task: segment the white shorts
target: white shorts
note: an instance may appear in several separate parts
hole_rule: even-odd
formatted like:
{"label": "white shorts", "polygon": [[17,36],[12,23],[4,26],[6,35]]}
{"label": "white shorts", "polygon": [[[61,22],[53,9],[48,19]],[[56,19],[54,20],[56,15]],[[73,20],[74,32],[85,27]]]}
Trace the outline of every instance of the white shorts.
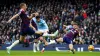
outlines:
{"label": "white shorts", "polygon": [[43,33],[43,36],[48,34],[49,30],[47,29],[42,29],[44,30],[41,29],[37,30]]}
{"label": "white shorts", "polygon": [[46,33],[50,31],[47,29],[39,29],[37,30],[43,33]]}

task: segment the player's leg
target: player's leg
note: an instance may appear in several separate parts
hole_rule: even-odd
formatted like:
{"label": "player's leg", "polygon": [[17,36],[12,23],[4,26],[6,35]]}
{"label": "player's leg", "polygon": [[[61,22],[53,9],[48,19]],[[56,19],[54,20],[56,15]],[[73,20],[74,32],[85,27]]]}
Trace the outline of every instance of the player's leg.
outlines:
{"label": "player's leg", "polygon": [[33,52],[36,52],[36,46],[37,42],[36,44],[36,38],[35,34],[40,34],[40,32],[36,32],[31,28],[29,27],[27,30],[27,34],[29,35],[33,35],[34,40],[33,41]]}
{"label": "player's leg", "polygon": [[[54,34],[49,34],[46,32],[44,32],[43,37],[56,37],[58,33],[58,29]],[[44,38],[45,44],[44,44],[42,49],[41,52],[44,52],[46,46],[51,44],[56,43],[55,40],[48,43]],[[45,29],[45,31],[46,31],[46,30]]]}
{"label": "player's leg", "polygon": [[46,29],[42,29],[44,30],[38,29],[38,31],[36,31],[36,34],[42,34],[43,32],[43,35],[41,36],[46,37],[54,37],[58,35],[58,30],[56,31],[52,34],[48,34],[48,31],[50,30]]}
{"label": "player's leg", "polygon": [[33,43],[33,52],[36,52],[36,43]]}
{"label": "player's leg", "polygon": [[47,34],[49,33],[45,34],[44,32],[43,37],[56,37],[58,34],[58,29],[55,33],[54,31],[54,34]]}
{"label": "player's leg", "polygon": [[63,38],[57,38],[54,40],[50,40],[50,42],[48,42],[48,45],[57,43],[58,42],[63,42]]}
{"label": "player's leg", "polygon": [[7,53],[11,54],[10,53],[10,50],[15,46],[21,42],[25,39],[25,36],[20,36],[20,40],[16,40],[13,44],[12,42],[12,45],[11,45],[5,48],[7,48]]}
{"label": "player's leg", "polygon": [[58,42],[63,42],[63,38],[59,38],[54,41]]}
{"label": "player's leg", "polygon": [[34,39],[33,46],[33,52],[36,52],[36,47],[37,44],[36,40],[38,39]]}
{"label": "player's leg", "polygon": [[[45,34],[43,33],[47,34],[48,30],[47,28],[46,30],[44,29],[42,30],[40,29],[39,28],[37,32],[41,32],[42,34],[43,35],[35,34],[37,39],[38,37],[41,42],[42,40],[44,44],[45,43],[43,47],[41,52],[44,52],[45,48],[46,44],[47,46],[45,38],[41,37]],[[39,45],[40,43],[37,44],[37,49],[39,49]]]}
{"label": "player's leg", "polygon": [[41,52],[42,54],[44,52],[45,48],[48,44],[48,42],[44,39],[46,38],[40,37],[40,40],[41,38],[44,44],[42,49]]}
{"label": "player's leg", "polygon": [[36,50],[39,51],[40,49],[39,48],[39,44],[40,44],[38,39],[34,39],[33,48],[33,52],[36,52]]}
{"label": "player's leg", "polygon": [[42,54],[45,50],[46,45],[44,43],[43,45],[43,48],[42,48],[41,52]]}
{"label": "player's leg", "polygon": [[48,34],[48,30],[41,30],[39,31],[43,32],[43,35],[39,38],[43,38],[43,44],[44,42],[43,47],[42,49],[41,52],[42,54],[45,50],[45,48],[48,44],[48,43],[45,39],[45,37],[51,36],[49,35]]}
{"label": "player's leg", "polygon": [[40,37],[43,36],[39,34],[35,34],[34,39],[35,39],[34,42],[35,40],[34,45],[35,48],[33,49],[35,53],[37,49],[38,52],[40,49],[39,47],[40,43],[40,39],[42,42],[43,38]]}
{"label": "player's leg", "polygon": [[47,45],[54,44],[57,42],[54,40],[50,40],[51,41],[47,43],[49,44]]}
{"label": "player's leg", "polygon": [[69,44],[69,48],[73,53],[74,54],[75,53],[75,49],[73,48],[73,44]]}
{"label": "player's leg", "polygon": [[55,40],[58,42],[65,42],[69,44],[69,48],[73,53],[74,55],[75,51],[73,47],[73,43],[72,40],[66,37],[62,37],[64,38],[59,38]]}
{"label": "player's leg", "polygon": [[48,46],[48,45],[56,43],[56,42],[57,41],[53,40],[49,42],[46,42],[46,44],[44,44],[42,49],[41,52],[42,54],[45,50],[46,46]]}
{"label": "player's leg", "polygon": [[73,53],[74,55],[75,51],[73,47],[73,40],[69,38],[65,37],[63,38],[63,42],[65,42],[69,44],[69,48]]}
{"label": "player's leg", "polygon": [[[54,37],[57,36],[58,32],[58,30],[54,34],[48,34],[48,29],[43,29],[43,30],[37,30],[41,32],[44,34],[40,37],[40,39],[43,38],[42,41],[44,42],[44,45],[41,51],[41,52],[44,52],[45,48],[47,45],[51,44],[51,42],[49,43],[45,40],[45,38],[43,38],[43,37]],[[44,36],[42,37],[42,36]]]}
{"label": "player's leg", "polygon": [[[51,44],[52,44],[56,43],[55,39],[54,41],[47,42],[44,38],[45,44],[44,43],[43,47],[41,51],[43,53],[46,47],[47,46]],[[58,29],[54,34],[47,34],[49,33],[45,34],[44,32],[43,37],[56,37],[58,33]]]}
{"label": "player's leg", "polygon": [[40,47],[39,49],[40,44],[40,40],[38,40],[36,47],[38,52],[39,50],[40,52]]}
{"label": "player's leg", "polygon": [[[48,37],[56,37],[58,34],[58,30],[53,34],[48,34],[46,35],[51,35]],[[48,45],[56,43],[56,41],[55,40],[51,40],[48,44]],[[46,34],[44,34],[44,38],[45,36]],[[59,40],[58,38],[57,40]]]}
{"label": "player's leg", "polygon": [[[62,42],[63,41],[62,38],[60,38],[49,42],[45,42],[45,44],[44,44],[42,49],[41,52],[43,53],[45,49],[45,47],[51,44],[53,44],[57,42],[55,41],[60,42],[61,41]],[[46,41],[46,40],[45,39],[45,41]]]}

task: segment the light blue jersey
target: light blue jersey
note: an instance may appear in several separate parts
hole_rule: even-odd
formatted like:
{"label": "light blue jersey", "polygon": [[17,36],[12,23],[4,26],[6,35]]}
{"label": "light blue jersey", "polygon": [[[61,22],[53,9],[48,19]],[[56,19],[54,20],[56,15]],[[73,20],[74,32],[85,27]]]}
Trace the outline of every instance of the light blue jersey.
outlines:
{"label": "light blue jersey", "polygon": [[31,19],[36,23],[38,31],[39,30],[49,29],[48,28],[48,27],[46,23],[43,19],[40,19],[40,22],[37,22],[35,17]]}

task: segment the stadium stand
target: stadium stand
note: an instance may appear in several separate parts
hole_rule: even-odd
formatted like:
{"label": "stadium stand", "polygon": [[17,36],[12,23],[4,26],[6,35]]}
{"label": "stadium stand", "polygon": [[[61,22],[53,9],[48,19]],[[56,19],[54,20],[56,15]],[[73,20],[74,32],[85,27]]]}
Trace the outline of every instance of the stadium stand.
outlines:
{"label": "stadium stand", "polygon": [[99,0],[35,0],[37,1],[33,0],[24,0],[18,1],[20,0],[15,0],[11,2],[10,0],[8,3],[8,0],[4,0],[3,3],[1,1],[0,6],[0,39],[2,42],[2,44],[9,44],[13,42],[14,40],[19,39],[19,34],[20,30],[21,20],[19,16],[17,19],[13,20],[11,24],[7,24],[7,26],[5,22],[7,22],[12,16],[18,12],[19,7],[18,7],[21,2],[23,2],[27,3],[28,8],[27,10],[29,14],[37,11],[40,13],[41,18],[43,18],[47,23],[49,27],[50,31],[51,34],[53,32],[57,30],[55,29],[59,29],[60,31],[59,37],[60,36],[62,36],[64,34],[62,30],[63,30],[62,25],[64,24],[69,25],[72,20],[77,20],[75,21],[81,22],[80,25],[80,27],[85,31],[82,31],[82,35],[80,36],[82,39],[81,43],[79,40],[79,38],[76,38],[75,43],[76,44],[100,44],[100,3],[97,2],[100,2]]}

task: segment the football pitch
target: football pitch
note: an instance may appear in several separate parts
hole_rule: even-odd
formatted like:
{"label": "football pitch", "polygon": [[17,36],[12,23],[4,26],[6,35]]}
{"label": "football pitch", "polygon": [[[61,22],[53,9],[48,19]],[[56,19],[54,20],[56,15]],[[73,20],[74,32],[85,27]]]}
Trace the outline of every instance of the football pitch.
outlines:
{"label": "football pitch", "polygon": [[25,50],[24,51],[20,50],[22,51],[16,50],[11,51],[11,54],[7,54],[6,51],[7,50],[0,50],[0,56],[100,56],[100,52],[77,52],[74,54],[73,54],[70,52],[64,52],[50,51],[46,51],[43,53],[37,52],[35,53],[31,51]]}

